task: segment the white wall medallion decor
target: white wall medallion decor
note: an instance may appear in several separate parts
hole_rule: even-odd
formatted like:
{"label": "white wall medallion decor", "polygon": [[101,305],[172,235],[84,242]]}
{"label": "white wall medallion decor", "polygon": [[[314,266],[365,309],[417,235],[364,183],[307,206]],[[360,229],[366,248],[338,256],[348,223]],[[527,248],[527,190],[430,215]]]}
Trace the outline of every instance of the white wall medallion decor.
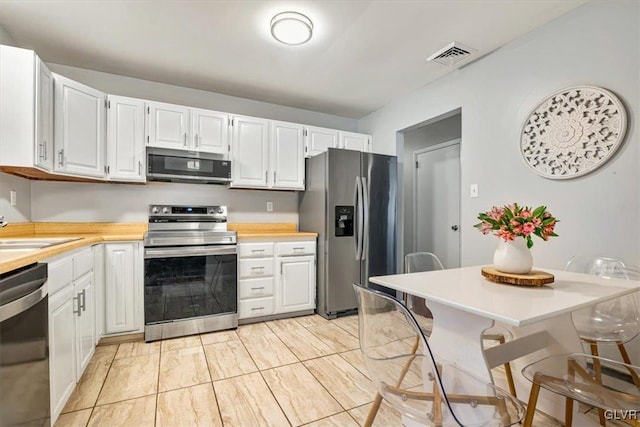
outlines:
{"label": "white wall medallion decor", "polygon": [[627,122],[626,112],[623,104],[614,94],[603,88],[588,86],[576,86],[563,89],[550,95],[537,105],[526,119],[522,129],[520,150],[525,162],[535,173],[550,179],[569,179],[584,175],[598,168],[611,158],[624,139]]}

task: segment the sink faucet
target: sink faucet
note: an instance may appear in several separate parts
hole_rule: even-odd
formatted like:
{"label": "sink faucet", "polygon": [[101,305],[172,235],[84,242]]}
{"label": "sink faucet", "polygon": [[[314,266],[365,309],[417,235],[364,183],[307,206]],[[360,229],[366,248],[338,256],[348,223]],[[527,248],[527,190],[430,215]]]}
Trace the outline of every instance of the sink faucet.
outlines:
{"label": "sink faucet", "polygon": [[0,227],[4,227],[8,225],[8,224],[7,220],[6,222],[4,216],[0,216]]}

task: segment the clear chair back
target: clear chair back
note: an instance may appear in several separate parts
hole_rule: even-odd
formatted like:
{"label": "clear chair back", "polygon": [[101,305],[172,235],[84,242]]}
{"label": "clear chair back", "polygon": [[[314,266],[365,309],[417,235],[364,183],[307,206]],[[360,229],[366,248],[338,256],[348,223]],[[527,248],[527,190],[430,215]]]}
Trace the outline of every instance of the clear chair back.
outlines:
{"label": "clear chair back", "polygon": [[405,273],[423,272],[427,271],[442,270],[445,268],[442,263],[436,255],[430,252],[418,252],[405,255]]}
{"label": "clear chair back", "polygon": [[[640,333],[640,321],[636,295],[630,295],[585,308],[572,313],[573,322],[580,337],[585,340],[602,343],[626,343],[632,339]],[[612,257],[594,256],[578,256],[573,258],[567,263],[565,270],[575,272],[590,274],[605,278],[610,278],[630,280],[640,280],[640,274],[637,269],[628,267],[622,260]]]}
{"label": "clear chair back", "polygon": [[358,297],[360,345],[370,376],[382,397],[403,415],[425,425],[462,426],[506,426],[514,424],[522,418],[523,408],[506,393],[450,364],[435,358],[424,335],[410,312],[402,303],[387,295],[358,285],[354,285]]}

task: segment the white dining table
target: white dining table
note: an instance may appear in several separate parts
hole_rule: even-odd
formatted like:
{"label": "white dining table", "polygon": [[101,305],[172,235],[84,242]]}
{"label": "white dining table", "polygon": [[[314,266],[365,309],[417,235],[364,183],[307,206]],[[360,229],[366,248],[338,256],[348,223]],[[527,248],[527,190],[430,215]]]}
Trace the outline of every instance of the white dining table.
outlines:
{"label": "white dining table", "polygon": [[[607,279],[596,276],[542,268],[534,268],[553,274],[556,280],[551,284],[542,286],[517,286],[490,282],[481,275],[481,265],[461,268],[406,274],[371,277],[370,282],[425,299],[426,304],[433,314],[433,329],[429,339],[430,346],[437,356],[464,369],[489,382],[493,382],[491,369],[511,361],[518,397],[526,403],[531,385],[520,372],[523,367],[532,362],[550,355],[584,352],[582,346],[571,319],[571,311],[640,291],[640,282],[620,279]],[[505,344],[485,349],[483,345],[482,333],[496,323],[511,330],[514,337]],[[540,395],[537,408],[559,419],[564,419],[564,399],[544,390]],[[578,405],[574,405],[574,425],[598,425],[597,421],[577,413]]]}

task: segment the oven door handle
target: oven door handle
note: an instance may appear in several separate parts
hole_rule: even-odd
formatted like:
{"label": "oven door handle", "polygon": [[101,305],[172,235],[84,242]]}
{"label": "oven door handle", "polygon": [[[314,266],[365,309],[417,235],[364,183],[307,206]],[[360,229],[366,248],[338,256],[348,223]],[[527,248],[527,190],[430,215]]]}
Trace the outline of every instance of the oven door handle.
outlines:
{"label": "oven door handle", "polygon": [[220,246],[196,246],[174,247],[169,248],[165,247],[161,248],[145,248],[144,253],[144,258],[147,259],[181,257],[217,255],[231,255],[237,253],[237,247],[234,245],[224,245]]}

